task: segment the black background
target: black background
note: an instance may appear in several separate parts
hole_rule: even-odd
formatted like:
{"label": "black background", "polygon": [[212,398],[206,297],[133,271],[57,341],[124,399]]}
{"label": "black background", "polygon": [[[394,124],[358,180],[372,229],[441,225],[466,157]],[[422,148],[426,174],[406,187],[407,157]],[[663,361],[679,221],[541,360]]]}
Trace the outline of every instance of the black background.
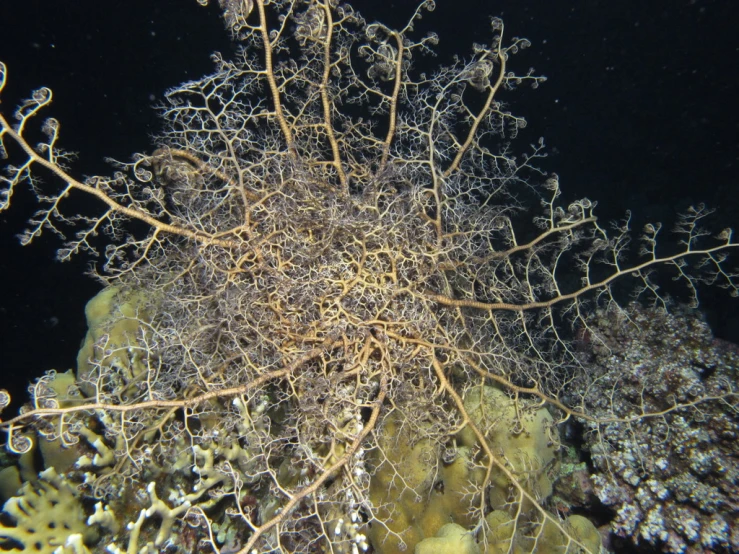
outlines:
{"label": "black background", "polygon": [[[739,4],[734,0],[624,0],[616,1],[438,0],[437,9],[416,26],[418,34],[433,30],[440,35],[438,62],[448,61],[453,54],[469,55],[471,43],[490,41],[489,16],[503,16],[508,36],[528,36],[534,46],[512,59],[510,67],[523,74],[530,65],[549,79],[537,90],[520,90],[503,96],[513,112],[529,121],[518,142],[520,152],[543,135],[551,152],[543,167],[559,174],[567,201],[583,196],[598,201],[601,220],[617,219],[632,208],[638,231],[646,220],[670,221],[676,211],[701,201],[717,208],[715,229],[738,224],[739,86]],[[109,173],[105,156],[126,160],[133,152],[150,150],[151,138],[160,128],[151,106],[168,88],[211,71],[210,52],[232,50],[215,4],[204,9],[194,0],[74,0],[1,0],[0,5],[0,57],[10,72],[0,107],[7,118],[18,101],[40,85],[54,89],[54,102],[48,113],[62,122],[61,146],[80,155],[71,167],[74,176]],[[0,350],[1,384],[24,383],[48,369],[66,370],[75,366],[76,353],[85,331],[83,305],[101,287],[84,274],[93,260],[84,256],[64,265],[53,260],[59,241],[47,232],[36,244],[22,249],[15,238],[34,209],[29,193],[14,197],[12,210],[0,215]],[[739,321],[734,317],[739,301],[711,290],[702,303],[717,335],[739,341]],[[353,2],[368,20],[380,19],[398,28],[408,19],[416,2]]]}

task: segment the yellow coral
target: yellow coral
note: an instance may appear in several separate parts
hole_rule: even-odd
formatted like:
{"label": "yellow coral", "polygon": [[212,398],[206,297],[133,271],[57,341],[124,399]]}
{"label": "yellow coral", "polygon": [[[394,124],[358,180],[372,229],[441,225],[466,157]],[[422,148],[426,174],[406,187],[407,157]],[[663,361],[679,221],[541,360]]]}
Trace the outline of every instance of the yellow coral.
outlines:
{"label": "yellow coral", "polygon": [[12,547],[4,552],[19,553],[32,551],[38,554],[86,554],[90,551],[84,546],[93,542],[99,537],[96,530],[86,524],[86,516],[72,486],[55,472],[52,467],[39,474],[39,478],[35,484],[25,483],[20,490],[20,495],[10,498],[2,509],[15,521],[15,526],[0,525],[0,538],[9,540]]}
{"label": "yellow coral", "polygon": [[[77,358],[77,376],[80,381],[79,385],[85,394],[93,395],[94,391],[91,385],[84,382],[90,379],[97,365],[114,368],[120,375],[120,379],[125,383],[129,383],[147,370],[142,348],[130,348],[138,344],[139,337],[143,330],[142,322],[149,322],[152,317],[147,305],[150,300],[144,293],[136,291],[125,291],[118,287],[107,287],[90,300],[85,308],[88,331]],[[102,350],[100,343],[105,340]]]}
{"label": "yellow coral", "polygon": [[[472,458],[478,441],[468,426],[457,435],[456,458],[450,463],[442,463],[438,445],[429,439],[417,438],[399,416],[385,422],[377,449],[372,453],[376,469],[370,485],[370,499],[377,508],[373,524],[367,531],[378,554],[393,554],[402,552],[437,534],[445,524],[454,523],[469,529],[477,523],[472,516],[480,503],[479,491],[485,479],[485,471],[480,461]],[[485,436],[490,447],[518,478],[529,494],[542,498],[551,495],[551,484],[544,470],[554,461],[556,431],[552,426],[552,417],[545,408],[520,412],[512,399],[500,390],[486,386],[470,390],[464,400],[465,409],[472,420]],[[503,506],[511,483],[503,472],[494,470],[487,489],[488,503],[495,509]]]}

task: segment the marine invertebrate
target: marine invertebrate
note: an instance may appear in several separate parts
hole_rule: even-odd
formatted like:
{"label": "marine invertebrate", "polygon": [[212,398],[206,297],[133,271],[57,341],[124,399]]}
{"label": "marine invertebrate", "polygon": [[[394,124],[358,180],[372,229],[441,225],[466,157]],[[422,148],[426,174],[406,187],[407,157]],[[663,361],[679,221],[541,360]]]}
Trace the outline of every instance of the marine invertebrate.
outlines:
{"label": "marine invertebrate", "polygon": [[[725,253],[738,247],[729,230],[711,242],[697,225],[707,213],[700,207],[685,215],[678,230],[684,247],[663,255],[656,249],[657,226],[643,230],[643,257],[629,265],[623,261],[629,230],[626,223],[611,231],[600,225],[587,198],[561,207],[558,177],[542,177],[536,166],[544,141],[516,159],[508,146],[525,122],[503,108],[502,93],[544,80],[532,72],[517,75],[508,65],[527,40],[507,37],[502,21],[492,19],[490,42],[428,76],[414,70],[413,61],[436,45],[436,35],[417,36],[413,28],[432,1],[425,0],[399,31],[364,19],[348,5],[331,0],[243,2],[224,2],[226,23],[242,47],[233,61],[216,54],[214,73],[171,90],[161,112],[167,127],[152,151],[118,163],[114,176],[77,180],[60,162],[60,122],[47,120],[45,142],[33,149],[27,129],[53,96],[42,88],[19,108],[15,125],[0,115],[0,141],[22,148],[21,161],[6,168],[1,208],[9,208],[12,192],[46,169],[63,182],[60,190],[38,195],[42,207],[22,240],[29,243],[45,229],[61,230],[65,196],[78,191],[100,199],[104,211],[83,224],[59,255],[61,259],[92,248],[91,237],[102,229],[110,234],[102,280],[140,303],[108,310],[117,317],[100,319],[78,369],[78,403],[65,406],[53,392],[34,394],[28,411],[3,423],[11,446],[28,445],[35,433],[88,450],[73,473],[85,493],[122,520],[98,545],[113,551],[145,552],[160,548],[222,552],[349,552],[377,547],[362,530],[388,526],[388,499],[372,500],[372,481],[385,471],[376,455],[398,421],[433,453],[426,469],[437,475],[454,462],[452,443],[462,429],[475,478],[466,478],[465,530],[481,548],[497,551],[516,540],[507,527],[527,529],[522,548],[533,551],[553,536],[564,551],[594,551],[593,543],[545,508],[543,465],[494,439],[486,427],[484,403],[469,404],[476,390],[496,390],[507,398],[509,434],[529,433],[546,403],[555,419],[593,419],[564,393],[585,372],[560,321],[589,326],[588,297],[609,298],[611,282],[634,276],[647,295],[656,291],[648,273],[660,266],[674,270],[691,291],[702,276],[685,267],[693,258],[736,291]],[[525,200],[538,209],[530,228],[519,211]],[[557,449],[557,435],[552,431],[536,456]],[[434,538],[445,522],[436,520],[418,539]],[[413,478],[398,463],[392,476],[400,483]],[[735,402],[735,391],[726,389],[720,398],[699,398]],[[1,65],[0,93],[8,72]]]}
{"label": "marine invertebrate", "polygon": [[[697,410],[686,407],[692,400],[710,396],[719,397],[736,383],[739,376],[739,351],[714,339],[701,315],[686,309],[673,308],[673,313],[633,305],[628,320],[616,311],[602,311],[594,321],[593,330],[598,340],[589,376],[592,380],[589,397],[582,399],[589,413],[597,418],[613,411],[628,415],[638,409],[660,415],[631,421],[591,422],[587,440],[595,467],[593,479],[596,492],[601,501],[615,511],[612,527],[617,535],[635,544],[648,543],[664,552],[677,553],[699,551],[733,551],[739,549],[739,538],[732,531],[739,520],[739,513],[735,501],[739,484],[739,471],[736,467],[738,416],[735,402],[706,403]],[[604,390],[610,391],[612,404],[601,412]]]}
{"label": "marine invertebrate", "polygon": [[3,511],[13,519],[13,525],[0,525],[0,538],[12,540],[9,552],[36,552],[40,554],[84,554],[89,552],[85,545],[93,543],[98,537],[97,529],[86,524],[86,516],[74,487],[56,472],[52,467],[40,473],[37,483],[25,483],[17,496],[10,498],[5,504]]}

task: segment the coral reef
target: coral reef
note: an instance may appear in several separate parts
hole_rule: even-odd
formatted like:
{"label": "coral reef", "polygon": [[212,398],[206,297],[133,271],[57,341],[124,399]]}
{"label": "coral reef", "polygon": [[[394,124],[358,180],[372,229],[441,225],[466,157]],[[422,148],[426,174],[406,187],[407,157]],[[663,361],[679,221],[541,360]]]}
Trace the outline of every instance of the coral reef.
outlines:
{"label": "coral reef", "polygon": [[3,547],[4,552],[21,553],[35,552],[39,554],[90,554],[86,546],[96,541],[99,535],[96,528],[87,524],[85,512],[77,495],[75,487],[58,474],[52,467],[40,473],[36,483],[25,482],[18,495],[11,498],[4,504],[3,511],[13,519],[13,526],[0,524],[0,538],[12,540],[9,549]]}
{"label": "coral reef", "polygon": [[[595,358],[583,407],[594,417],[604,416],[603,403],[610,398],[608,413],[621,415],[621,421],[592,423],[587,442],[595,468],[593,480],[597,497],[616,512],[611,526],[615,534],[635,544],[651,544],[668,553],[691,553],[739,551],[739,506],[736,500],[739,495],[739,414],[735,406],[727,402],[707,402],[706,398],[720,398],[739,380],[739,347],[714,339],[706,323],[697,312],[676,307],[669,311],[633,306],[628,315],[616,309],[600,312],[589,332],[589,339]],[[653,416],[645,418],[639,416],[644,411],[653,412]]]}
{"label": "coral reef", "polygon": [[[464,399],[466,412],[485,438],[494,456],[504,462],[506,469],[494,468],[492,476],[487,476],[480,443],[468,425],[443,445],[428,439],[430,422],[385,421],[377,447],[368,459],[374,470],[370,485],[370,499],[375,508],[368,533],[377,554],[396,554],[414,549],[418,552],[451,552],[490,553],[507,552],[509,548],[543,554],[570,546],[556,524],[536,512],[535,503],[512,496],[513,479],[523,484],[525,492],[541,504],[553,493],[548,471],[552,469],[560,439],[547,408],[516,402],[499,389],[485,386],[468,389]],[[562,526],[578,527],[568,533],[586,546],[587,551],[599,553],[601,542],[597,529],[587,519],[572,515]],[[479,546],[470,530],[488,513],[482,541]],[[527,524],[515,522],[522,513]],[[479,492],[486,482],[485,494]]]}
{"label": "coral reef", "polygon": [[[600,443],[590,445],[595,456],[619,458],[609,432],[676,419],[683,414],[715,414],[727,415],[725,434],[734,420],[737,392],[719,370],[692,383],[689,370],[630,374],[637,394],[622,403],[620,379],[610,389],[578,353],[573,328],[595,336],[594,311],[612,298],[612,283],[630,281],[643,297],[661,301],[652,273],[676,276],[690,295],[706,280],[738,293],[739,277],[728,254],[739,247],[729,228],[711,237],[700,225],[711,211],[698,205],[678,217],[671,249],[656,245],[660,225],[647,224],[637,239],[643,248],[629,258],[630,225],[602,226],[588,198],[562,205],[559,178],[539,170],[543,139],[514,156],[512,143],[526,122],[506,109],[502,99],[520,86],[537,87],[545,78],[512,70],[514,56],[530,42],[509,36],[501,19],[491,19],[489,40],[428,74],[415,62],[433,52],[439,37],[414,31],[434,1],[422,0],[398,30],[368,20],[339,0],[223,0],[224,19],[238,49],[230,61],[215,53],[213,73],[170,90],[159,108],[164,126],[151,150],[114,163],[114,174],[77,179],[62,146],[62,123],[52,118],[36,124],[52,102],[52,90],[39,88],[9,117],[0,113],[0,154],[9,157],[0,180],[0,211],[10,208],[17,189],[30,186],[40,206],[20,240],[26,245],[48,230],[68,237],[58,256],[62,261],[104,242],[98,278],[108,287],[87,306],[89,329],[74,375],[51,371],[30,385],[30,399],[19,414],[0,421],[6,448],[21,470],[8,476],[6,490],[38,479],[29,458],[40,443],[45,463],[58,467],[75,492],[74,519],[99,527],[100,538],[81,538],[94,553],[388,553],[405,548],[530,553],[597,554],[602,544],[594,526],[583,514],[557,514],[549,472],[557,464],[560,425],[569,420],[591,423]],[[732,468],[720,458],[700,458],[701,448],[686,448],[685,462],[713,488],[729,487]],[[66,199],[77,194],[100,202],[95,215],[77,214]],[[638,531],[651,539],[663,532],[643,525]],[[659,403],[643,392],[661,384]],[[0,94],[7,82],[7,68],[0,62]],[[0,390],[0,409],[10,405],[10,395]]]}
{"label": "coral reef", "polygon": [[475,542],[472,534],[459,525],[452,523],[448,523],[441,527],[435,536],[425,539],[418,544],[415,549],[415,554],[480,554],[480,550]]}
{"label": "coral reef", "polygon": [[[126,397],[129,393],[128,388],[146,373],[146,346],[142,336],[152,316],[154,300],[143,291],[122,290],[117,287],[112,286],[104,289],[89,301],[85,309],[88,330],[78,355],[77,366],[77,375],[82,391],[88,396],[94,393],[95,387],[93,383],[104,373],[110,382],[110,387],[118,390],[118,394]],[[132,347],[140,338],[142,343],[136,347]]]}

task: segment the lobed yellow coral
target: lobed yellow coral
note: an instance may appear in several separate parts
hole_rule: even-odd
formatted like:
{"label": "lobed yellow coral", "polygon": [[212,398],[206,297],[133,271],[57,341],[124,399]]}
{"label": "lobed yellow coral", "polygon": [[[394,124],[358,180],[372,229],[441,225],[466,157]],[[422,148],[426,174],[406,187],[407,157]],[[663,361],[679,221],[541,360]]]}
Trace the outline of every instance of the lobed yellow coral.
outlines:
{"label": "lobed yellow coral", "polygon": [[[368,534],[378,554],[396,554],[415,548],[416,554],[431,552],[463,552],[493,554],[508,552],[513,541],[513,551],[548,553],[555,544],[564,553],[571,545],[573,553],[578,547],[559,528],[565,529],[595,554],[600,550],[600,538],[594,526],[585,518],[573,516],[559,526],[554,524],[555,518],[547,513],[543,520],[530,501],[511,501],[512,483],[507,475],[495,466],[487,482],[486,499],[483,506],[480,491],[486,479],[485,461],[474,432],[468,425],[456,435],[456,457],[451,461],[442,459],[442,447],[428,438],[419,438],[400,416],[388,418],[384,425],[378,448],[371,454],[375,471],[370,484],[370,497],[376,509]],[[548,410],[542,407],[523,407],[503,391],[489,386],[471,388],[464,397],[465,410],[474,424],[483,434],[493,453],[515,477],[529,495],[542,501],[551,496],[552,486],[546,471],[554,461],[558,437]],[[475,543],[476,516],[481,511],[491,510],[486,517],[486,527]],[[532,523],[534,542],[522,532],[523,524],[517,520],[523,512]]]}

